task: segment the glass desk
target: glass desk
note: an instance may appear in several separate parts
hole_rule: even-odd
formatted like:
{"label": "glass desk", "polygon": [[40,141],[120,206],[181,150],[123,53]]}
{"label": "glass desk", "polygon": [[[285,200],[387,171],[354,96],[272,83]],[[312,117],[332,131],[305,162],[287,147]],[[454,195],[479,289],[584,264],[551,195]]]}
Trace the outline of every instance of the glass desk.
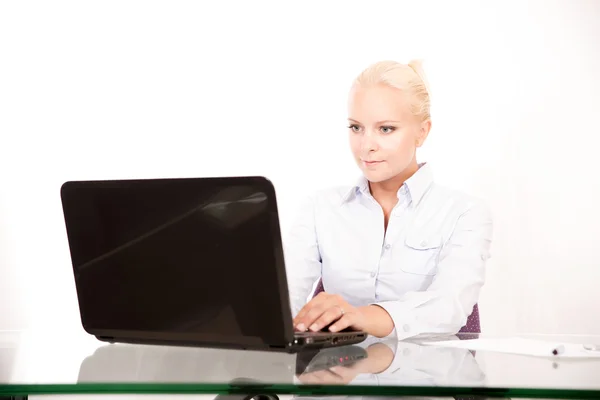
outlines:
{"label": "glass desk", "polygon": [[[52,394],[178,394],[295,395],[303,397],[330,396],[458,397],[467,396],[522,398],[577,398],[600,399],[600,359],[564,360],[505,354],[487,351],[472,352],[464,349],[435,347],[423,345],[428,339],[414,339],[410,341],[382,341],[372,337],[359,345],[299,354],[201,348],[119,344],[105,344],[84,333],[72,337],[40,335],[29,332],[0,332],[0,397]],[[587,344],[600,344],[600,337],[578,336],[545,336],[550,340]],[[479,336],[470,334],[449,337],[457,340]]]}

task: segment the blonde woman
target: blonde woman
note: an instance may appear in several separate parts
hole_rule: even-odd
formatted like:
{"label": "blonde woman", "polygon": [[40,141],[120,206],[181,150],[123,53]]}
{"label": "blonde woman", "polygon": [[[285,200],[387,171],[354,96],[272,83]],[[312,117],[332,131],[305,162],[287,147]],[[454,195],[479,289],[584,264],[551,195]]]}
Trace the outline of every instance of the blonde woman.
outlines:
{"label": "blonde woman", "polygon": [[[483,201],[435,183],[431,163],[417,163],[417,151],[427,138],[431,128],[430,94],[420,62],[400,63],[392,61],[383,61],[370,66],[359,75],[350,88],[348,108],[348,132],[351,151],[363,175],[355,185],[334,188],[316,193],[306,202],[284,243],[291,303],[295,328],[300,331],[320,331],[363,330],[376,337],[395,336],[400,340],[422,334],[454,334],[462,328],[477,302],[483,284],[492,235],[491,213]],[[310,298],[314,285],[320,278],[324,291]]]}

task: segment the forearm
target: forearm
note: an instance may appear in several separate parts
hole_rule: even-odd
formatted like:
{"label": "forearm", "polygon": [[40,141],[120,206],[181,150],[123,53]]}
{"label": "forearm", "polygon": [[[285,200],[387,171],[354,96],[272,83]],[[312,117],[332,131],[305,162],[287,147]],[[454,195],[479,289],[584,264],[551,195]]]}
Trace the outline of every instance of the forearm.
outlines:
{"label": "forearm", "polygon": [[369,361],[368,368],[366,373],[378,374],[386,370],[391,364],[394,359],[395,355],[393,350],[385,344],[381,343],[375,343],[367,348],[368,357],[367,357],[366,361]]}
{"label": "forearm", "polygon": [[365,317],[366,323],[366,327],[365,331],[370,335],[381,338],[389,335],[394,330],[394,323],[389,313],[383,308],[377,305],[361,306],[360,310]]}

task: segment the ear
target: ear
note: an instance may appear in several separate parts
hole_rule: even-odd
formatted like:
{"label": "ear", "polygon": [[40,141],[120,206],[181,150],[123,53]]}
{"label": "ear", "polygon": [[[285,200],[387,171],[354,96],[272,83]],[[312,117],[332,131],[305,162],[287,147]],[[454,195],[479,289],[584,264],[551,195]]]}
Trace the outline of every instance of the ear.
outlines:
{"label": "ear", "polygon": [[431,128],[431,120],[423,121],[420,125],[419,132],[417,138],[416,145],[417,147],[421,147],[424,143],[427,138]]}

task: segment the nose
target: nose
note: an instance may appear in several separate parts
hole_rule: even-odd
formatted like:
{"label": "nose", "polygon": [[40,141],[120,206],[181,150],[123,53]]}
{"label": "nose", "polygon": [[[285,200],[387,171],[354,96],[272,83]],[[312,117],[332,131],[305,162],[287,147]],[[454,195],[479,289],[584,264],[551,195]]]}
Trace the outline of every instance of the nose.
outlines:
{"label": "nose", "polygon": [[367,153],[372,152],[377,150],[377,143],[376,138],[374,134],[368,131],[363,135],[361,143],[361,149],[363,153]]}

